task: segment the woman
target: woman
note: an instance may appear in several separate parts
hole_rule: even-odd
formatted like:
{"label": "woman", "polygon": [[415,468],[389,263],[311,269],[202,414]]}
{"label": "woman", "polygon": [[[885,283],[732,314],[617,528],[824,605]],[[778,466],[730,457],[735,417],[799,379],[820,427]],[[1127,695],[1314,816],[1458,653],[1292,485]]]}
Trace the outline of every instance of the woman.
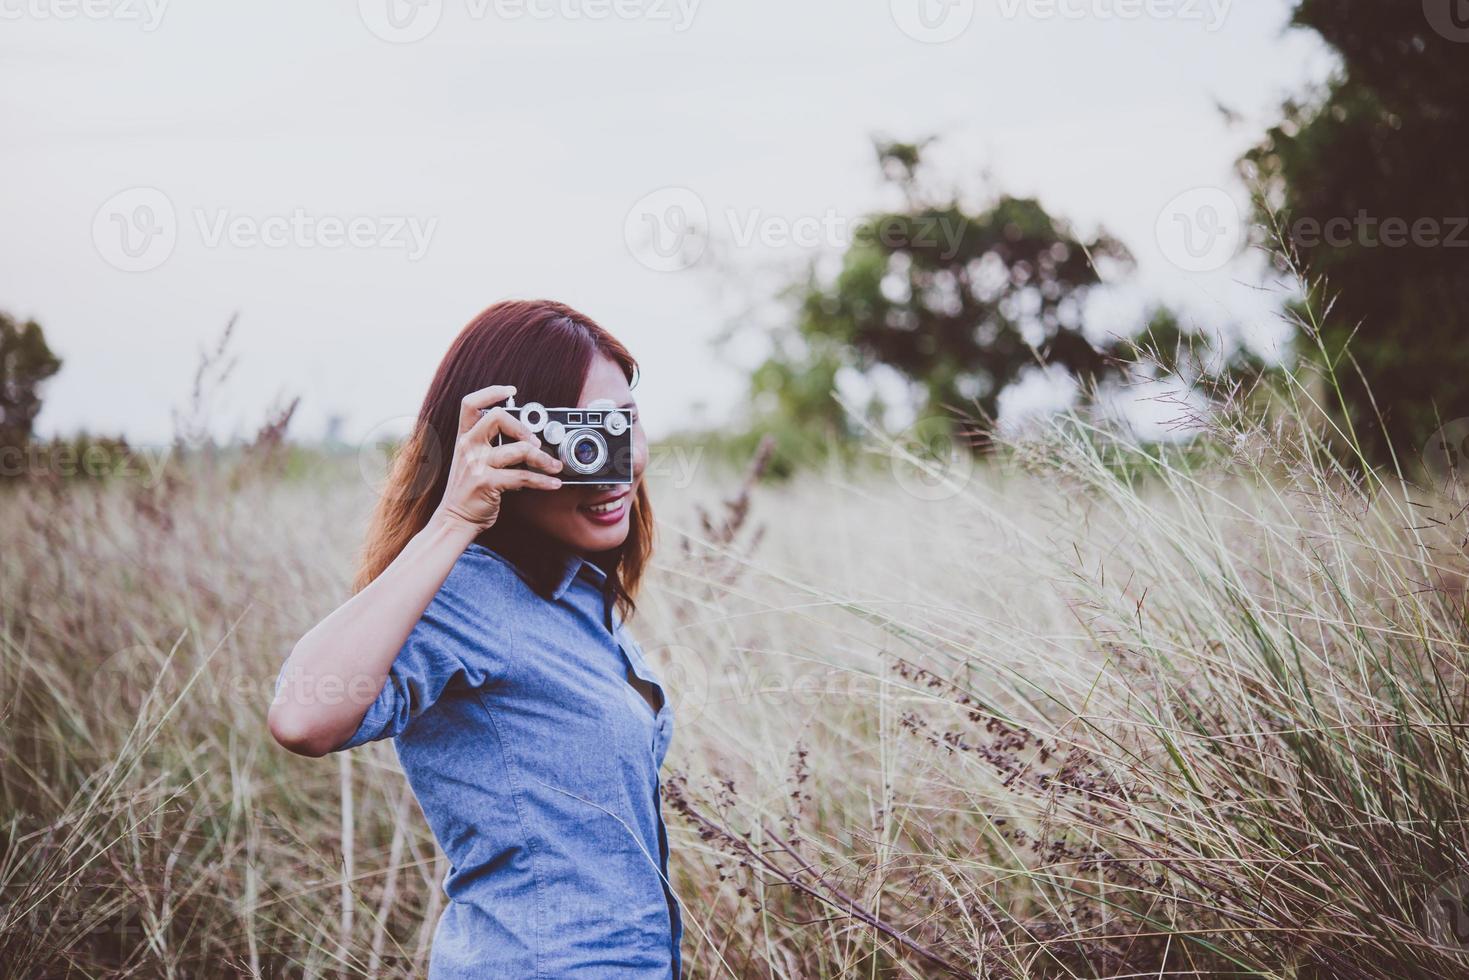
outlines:
{"label": "woman", "polygon": [[[637,366],[624,346],[590,319],[560,303],[500,302],[464,328],[442,361],[421,407],[416,431],[399,455],[372,522],[355,595],[300,639],[284,667],[268,721],[274,738],[294,752],[314,757],[390,736],[418,801],[452,867],[444,885],[450,900],[435,933],[429,975],[435,978],[669,977],[679,975],[680,912],[667,880],[667,843],[659,805],[658,773],[673,729],[670,708],[639,647],[623,629],[649,556],[653,524],[642,476],[648,452],[630,392]],[[561,462],[503,404],[511,396],[567,408],[609,398],[633,418],[632,486],[560,485]]]}

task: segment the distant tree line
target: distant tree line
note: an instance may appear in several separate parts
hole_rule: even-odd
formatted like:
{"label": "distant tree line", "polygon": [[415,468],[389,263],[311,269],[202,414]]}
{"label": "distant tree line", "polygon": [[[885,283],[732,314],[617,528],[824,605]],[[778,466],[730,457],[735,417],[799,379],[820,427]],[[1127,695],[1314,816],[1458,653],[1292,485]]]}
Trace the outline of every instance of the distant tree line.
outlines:
{"label": "distant tree line", "polygon": [[[1293,23],[1317,33],[1339,56],[1339,66],[1327,84],[1283,105],[1281,119],[1240,162],[1259,192],[1255,225],[1281,266],[1304,276],[1312,332],[1298,352],[1317,361],[1336,381],[1336,418],[1371,463],[1410,462],[1445,422],[1469,428],[1469,175],[1462,164],[1469,146],[1469,21],[1455,20],[1456,0],[1422,3],[1407,0],[1297,0]],[[1033,369],[1070,377],[1084,393],[1131,374],[1147,354],[1192,383],[1207,374],[1236,390],[1268,369],[1250,350],[1201,336],[1169,309],[1154,310],[1131,336],[1098,336],[1085,321],[1086,300],[1108,273],[1124,277],[1134,263],[1125,246],[1104,231],[1085,237],[1034,200],[1001,195],[981,209],[923,190],[924,143],[884,142],[877,146],[878,164],[903,204],[870,216],[843,254],[835,277],[819,277],[814,268],[793,288],[791,320],[768,337],[769,353],[752,373],[746,443],[773,437],[777,473],[819,452],[854,444],[861,427],[831,395],[845,376],[876,381],[859,413],[880,422],[897,388],[900,407],[924,417],[952,419],[976,449],[983,449],[1003,392]],[[0,315],[0,456],[31,446],[43,386],[62,366],[36,323]],[[291,412],[261,433],[279,443]]]}
{"label": "distant tree line", "polygon": [[103,476],[137,470],[130,446],[121,437],[97,437],[84,433],[44,440],[35,439],[35,423],[43,404],[42,390],[46,382],[59,372],[63,361],[49,348],[40,325],[32,320],[20,321],[0,311],[0,481],[26,478]]}

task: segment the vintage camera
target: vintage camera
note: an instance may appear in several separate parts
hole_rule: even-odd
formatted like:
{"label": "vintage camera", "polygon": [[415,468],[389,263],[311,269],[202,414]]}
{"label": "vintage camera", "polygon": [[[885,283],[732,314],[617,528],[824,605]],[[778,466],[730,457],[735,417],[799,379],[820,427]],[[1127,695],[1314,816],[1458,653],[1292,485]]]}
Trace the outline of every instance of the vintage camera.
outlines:
{"label": "vintage camera", "polygon": [[[597,400],[583,408],[546,407],[535,401],[516,407],[513,397],[503,406],[508,413],[516,417],[541,438],[543,450],[560,458],[564,467],[556,476],[566,485],[631,485],[633,467],[632,425],[634,420],[631,409],[618,409],[611,400]],[[496,435],[495,445],[515,441],[503,435]]]}

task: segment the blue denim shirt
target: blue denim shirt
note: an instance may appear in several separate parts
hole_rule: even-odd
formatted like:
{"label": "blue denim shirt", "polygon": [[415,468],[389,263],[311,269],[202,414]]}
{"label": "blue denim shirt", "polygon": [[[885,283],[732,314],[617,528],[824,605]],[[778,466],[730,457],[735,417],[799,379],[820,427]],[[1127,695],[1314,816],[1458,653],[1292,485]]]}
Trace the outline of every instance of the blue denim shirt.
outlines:
{"label": "blue denim shirt", "polygon": [[450,900],[438,924],[431,953],[430,978],[666,978],[680,975],[681,914],[667,879],[667,839],[660,811],[659,775],[674,724],[666,695],[657,713],[629,682],[628,671],[663,691],[639,647],[604,601],[605,573],[591,562],[572,556],[550,602],[538,595],[507,559],[476,543],[462,555],[403,646],[380,693],[343,749],[390,736],[423,813],[452,866],[444,886]]}

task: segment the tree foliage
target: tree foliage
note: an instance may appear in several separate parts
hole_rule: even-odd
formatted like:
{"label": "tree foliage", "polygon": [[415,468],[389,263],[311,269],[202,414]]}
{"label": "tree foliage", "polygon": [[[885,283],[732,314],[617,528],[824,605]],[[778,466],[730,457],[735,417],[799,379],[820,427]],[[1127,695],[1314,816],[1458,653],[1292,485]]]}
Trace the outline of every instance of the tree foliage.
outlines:
{"label": "tree foliage", "polygon": [[30,439],[42,404],[40,390],[43,382],[58,372],[62,362],[47,345],[41,327],[33,321],[19,322],[0,311],[0,448],[24,446]]}
{"label": "tree foliage", "polygon": [[[1228,395],[1260,377],[1268,366],[1231,336],[1208,336],[1165,307],[1154,308],[1123,334],[1101,337],[1087,330],[1084,309],[1088,293],[1129,273],[1133,260],[1123,244],[1102,232],[1087,241],[1034,200],[1002,196],[978,211],[969,210],[953,195],[934,197],[921,186],[924,144],[886,143],[876,147],[885,180],[900,190],[901,208],[868,216],[833,277],[822,278],[814,268],[792,290],[793,315],[789,324],[770,335],[771,353],[752,375],[753,424],[729,448],[749,451],[763,435],[775,437],[774,473],[849,448],[862,433],[832,394],[844,375],[870,378],[882,372],[899,379],[904,410],[927,418],[926,431],[946,442],[956,431],[974,449],[988,445],[984,430],[999,416],[1000,394],[1034,368],[1066,373],[1087,393],[1109,382],[1170,378],[1206,396]],[[894,386],[869,385],[876,394],[860,409],[869,423],[881,424]]]}
{"label": "tree foliage", "polygon": [[[850,425],[830,395],[843,370],[862,374],[887,367],[909,388],[910,406],[923,414],[997,417],[999,394],[1028,368],[1061,368],[1080,379],[1095,380],[1118,371],[1111,344],[1098,345],[1084,333],[1083,303],[1087,293],[1101,283],[1098,267],[1130,268],[1132,258],[1120,242],[1103,233],[1085,240],[1034,200],[1003,196],[976,213],[952,196],[935,200],[921,189],[922,145],[890,142],[877,147],[886,180],[900,189],[904,203],[899,210],[868,215],[830,283],[813,272],[797,289],[794,328],[773,338],[773,352],[752,378],[752,393],[765,420],[797,420],[809,437],[842,437]],[[876,415],[883,406],[876,400],[868,409]],[[787,434],[781,448],[796,438]]]}
{"label": "tree foliage", "polygon": [[[1401,0],[1299,0],[1293,22],[1317,33],[1341,55],[1340,71],[1315,97],[1285,104],[1281,121],[1245,159],[1267,186],[1258,220],[1279,231],[1286,254],[1293,253],[1312,278],[1313,302],[1332,305],[1320,338],[1325,357],[1334,362],[1353,432],[1370,458],[1386,462],[1390,444],[1413,455],[1442,422],[1469,415],[1469,345],[1463,342],[1469,327],[1469,175],[1462,166],[1469,140],[1469,45],[1445,35],[1455,0],[1426,4]],[[1444,14],[1435,28],[1435,9]]]}

